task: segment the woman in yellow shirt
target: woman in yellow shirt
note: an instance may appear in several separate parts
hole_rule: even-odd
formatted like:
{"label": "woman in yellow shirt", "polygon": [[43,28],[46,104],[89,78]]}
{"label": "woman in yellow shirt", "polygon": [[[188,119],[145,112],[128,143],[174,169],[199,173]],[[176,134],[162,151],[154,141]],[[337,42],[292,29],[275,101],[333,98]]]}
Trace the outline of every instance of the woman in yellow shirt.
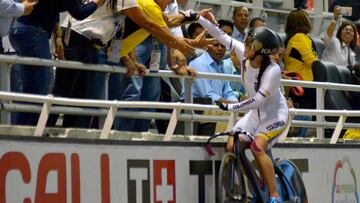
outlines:
{"label": "woman in yellow shirt", "polygon": [[[286,34],[285,46],[286,46],[284,61],[285,70],[289,72],[295,72],[301,75],[303,80],[309,81],[313,81],[313,76],[312,67],[314,64],[314,62],[321,63],[318,58],[314,49],[313,44],[311,38],[307,34],[310,32],[312,27],[309,18],[308,14],[303,10],[299,9],[291,12],[288,16],[285,30]],[[315,93],[315,89],[311,88],[304,88],[304,92],[305,92],[303,96],[298,96],[294,95],[290,92],[290,96],[293,100],[295,104],[298,103],[300,108],[315,108],[316,102],[314,98],[316,98]]]}

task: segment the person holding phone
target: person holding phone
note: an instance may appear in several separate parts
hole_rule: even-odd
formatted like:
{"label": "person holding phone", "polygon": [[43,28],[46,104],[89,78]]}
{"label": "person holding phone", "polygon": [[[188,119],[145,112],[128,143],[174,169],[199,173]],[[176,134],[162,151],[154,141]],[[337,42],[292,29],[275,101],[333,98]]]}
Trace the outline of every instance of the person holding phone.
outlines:
{"label": "person holding phone", "polygon": [[[338,6],[334,8],[333,19],[327,29],[324,39],[325,43],[325,47],[322,58],[324,61],[328,61],[341,66],[351,66],[355,65],[355,51],[357,43],[357,31],[356,27],[353,23],[346,21],[340,25],[342,7]],[[334,36],[334,33],[337,27],[338,27],[336,34]]]}

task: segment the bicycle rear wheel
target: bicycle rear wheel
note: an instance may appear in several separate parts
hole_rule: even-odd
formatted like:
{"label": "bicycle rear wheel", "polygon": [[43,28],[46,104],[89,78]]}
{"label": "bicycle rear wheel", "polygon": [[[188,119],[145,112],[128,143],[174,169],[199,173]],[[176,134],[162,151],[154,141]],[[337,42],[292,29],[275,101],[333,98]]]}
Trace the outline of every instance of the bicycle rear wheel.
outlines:
{"label": "bicycle rear wheel", "polygon": [[229,152],[224,155],[221,163],[219,172],[218,183],[218,189],[219,203],[244,203],[246,198],[246,191],[245,187],[244,178],[235,155]]}

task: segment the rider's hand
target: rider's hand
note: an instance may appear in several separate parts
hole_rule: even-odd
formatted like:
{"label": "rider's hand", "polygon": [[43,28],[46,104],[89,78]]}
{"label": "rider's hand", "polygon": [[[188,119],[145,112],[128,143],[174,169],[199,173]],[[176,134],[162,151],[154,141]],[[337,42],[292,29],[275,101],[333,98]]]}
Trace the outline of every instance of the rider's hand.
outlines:
{"label": "rider's hand", "polygon": [[228,111],[228,104],[224,104],[224,103],[218,100],[217,102],[216,100],[216,105],[218,105],[220,109],[225,110],[223,111]]}

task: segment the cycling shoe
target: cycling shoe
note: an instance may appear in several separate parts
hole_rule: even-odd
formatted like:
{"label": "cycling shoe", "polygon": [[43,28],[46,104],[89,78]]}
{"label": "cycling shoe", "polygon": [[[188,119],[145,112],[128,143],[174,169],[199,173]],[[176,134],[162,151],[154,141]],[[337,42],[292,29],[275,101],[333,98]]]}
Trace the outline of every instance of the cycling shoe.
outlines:
{"label": "cycling shoe", "polygon": [[269,203],[283,203],[282,199],[279,197],[271,197],[269,201]]}

